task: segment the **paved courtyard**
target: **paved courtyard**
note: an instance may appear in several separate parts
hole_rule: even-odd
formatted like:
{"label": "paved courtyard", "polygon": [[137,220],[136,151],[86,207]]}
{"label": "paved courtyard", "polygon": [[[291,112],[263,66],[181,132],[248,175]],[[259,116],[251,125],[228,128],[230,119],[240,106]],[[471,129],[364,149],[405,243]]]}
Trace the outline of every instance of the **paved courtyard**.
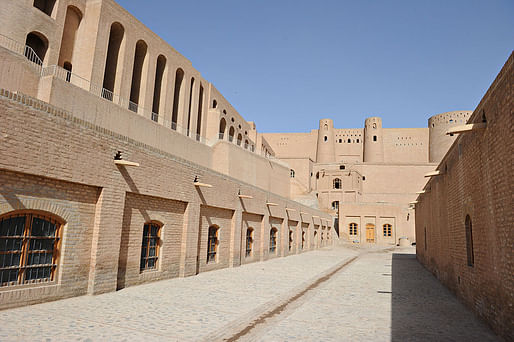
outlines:
{"label": "paved courtyard", "polygon": [[497,341],[496,336],[415,260],[414,249],[376,250],[335,247],[284,258],[201,274],[194,277],[174,279],[128,288],[117,292],[96,296],[86,296],[10,310],[0,311],[0,341],[218,341],[473,341]]}

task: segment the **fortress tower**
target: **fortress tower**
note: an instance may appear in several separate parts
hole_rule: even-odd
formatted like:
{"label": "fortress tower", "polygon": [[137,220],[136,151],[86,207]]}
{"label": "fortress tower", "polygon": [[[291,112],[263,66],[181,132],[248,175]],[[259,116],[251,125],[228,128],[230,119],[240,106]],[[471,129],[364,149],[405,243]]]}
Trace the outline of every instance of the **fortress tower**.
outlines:
{"label": "fortress tower", "polygon": [[429,118],[428,122],[429,132],[429,163],[435,163],[441,161],[444,156],[449,149],[456,137],[454,136],[446,135],[446,132],[452,127],[465,124],[472,113],[471,111],[454,111],[435,115]]}
{"label": "fortress tower", "polygon": [[323,119],[319,121],[319,126],[317,148],[317,153],[316,157],[317,159],[317,163],[328,163],[335,162],[335,143],[333,121],[330,119]]}
{"label": "fortress tower", "polygon": [[364,162],[383,162],[384,160],[383,133],[382,130],[382,122],[380,117],[370,117],[365,120],[364,135]]}

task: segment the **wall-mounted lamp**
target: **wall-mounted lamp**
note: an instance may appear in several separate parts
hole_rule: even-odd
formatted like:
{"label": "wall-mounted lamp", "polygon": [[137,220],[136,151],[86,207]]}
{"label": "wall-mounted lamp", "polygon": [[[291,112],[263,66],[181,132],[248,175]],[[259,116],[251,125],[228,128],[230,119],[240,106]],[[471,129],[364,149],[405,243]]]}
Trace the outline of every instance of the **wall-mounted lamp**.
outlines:
{"label": "wall-mounted lamp", "polygon": [[139,167],[140,165],[139,163],[122,160],[122,152],[118,150],[114,158],[114,163],[117,165],[126,166],[130,166]]}
{"label": "wall-mounted lamp", "polygon": [[194,186],[201,187],[206,187],[211,188],[214,187],[210,184],[202,183],[199,182],[198,176],[195,176],[194,183],[193,181]]}

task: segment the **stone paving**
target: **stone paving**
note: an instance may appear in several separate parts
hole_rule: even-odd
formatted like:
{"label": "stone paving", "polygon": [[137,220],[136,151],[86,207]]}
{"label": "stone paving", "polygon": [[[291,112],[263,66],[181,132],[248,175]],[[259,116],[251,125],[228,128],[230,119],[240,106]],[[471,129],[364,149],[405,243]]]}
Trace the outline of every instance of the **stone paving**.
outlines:
{"label": "stone paving", "polygon": [[[98,296],[86,296],[10,310],[0,311],[0,341],[141,341],[145,340],[174,341],[202,341],[231,340],[252,341],[497,341],[496,336],[415,260],[412,248],[391,251],[335,247],[249,265],[200,274],[194,277],[173,279],[138,286]],[[358,255],[357,259],[330,276],[335,271]]]}

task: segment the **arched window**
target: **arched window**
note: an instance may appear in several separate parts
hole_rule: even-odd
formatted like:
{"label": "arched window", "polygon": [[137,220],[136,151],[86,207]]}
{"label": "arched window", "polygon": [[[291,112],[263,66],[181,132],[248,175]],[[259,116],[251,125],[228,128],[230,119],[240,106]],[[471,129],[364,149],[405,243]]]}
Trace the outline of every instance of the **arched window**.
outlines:
{"label": "arched window", "polygon": [[220,121],[219,129],[219,133],[218,138],[223,141],[226,128],[226,121],[223,117]]}
{"label": "arched window", "polygon": [[341,179],[337,178],[336,177],[333,181],[333,188],[336,189],[340,189],[342,188],[342,184]]}
{"label": "arched window", "polygon": [[248,149],[249,145],[249,141],[246,139],[245,138],[244,148],[247,149]]}
{"label": "arched window", "polygon": [[289,235],[288,248],[290,252],[292,250],[293,242],[293,230],[289,230]]}
{"label": "arched window", "polygon": [[242,140],[242,135],[239,133],[237,137],[237,145],[240,146],[241,146]]}
{"label": "arched window", "polygon": [[467,215],[465,219],[466,242],[467,256],[467,260],[468,266],[474,266],[474,253],[473,246],[472,225],[472,221],[469,215]]}
{"label": "arched window", "polygon": [[160,54],[157,59],[155,78],[153,99],[152,108],[152,120],[157,122],[160,111],[161,98],[161,94],[166,92],[162,90],[163,78],[165,74],[167,58]]}
{"label": "arched window", "polygon": [[327,142],[328,138],[327,136],[324,136],[324,142]]}
{"label": "arched window", "polygon": [[317,231],[314,231],[314,241],[315,247],[318,247],[317,234],[318,234]]}
{"label": "arched window", "polygon": [[64,221],[53,215],[45,212],[31,211],[17,211],[0,216],[0,287],[54,281],[60,252],[60,246]]}
{"label": "arched window", "polygon": [[207,263],[214,262],[216,262],[216,259],[218,244],[219,243],[218,238],[219,227],[215,225],[209,227],[208,234],[207,256]]}
{"label": "arched window", "polygon": [[136,44],[132,76],[129,109],[137,113],[138,109],[140,95],[142,82],[143,78],[143,70],[145,66],[146,59],[148,47],[146,43],[142,40],[139,40]]}
{"label": "arched window", "polygon": [[187,135],[190,136],[191,122],[191,115],[193,103],[194,89],[194,85],[195,81],[194,77],[191,78],[190,87],[190,93],[188,110],[187,125]]}
{"label": "arched window", "polygon": [[339,201],[333,201],[332,204],[332,210],[338,210],[339,208]]}
{"label": "arched window", "polygon": [[202,84],[200,84],[199,94],[198,101],[197,125],[196,130],[196,140],[198,141],[200,140],[203,111],[204,89]]}
{"label": "arched window", "polygon": [[183,91],[182,90],[183,86],[184,72],[181,68],[177,68],[175,76],[174,95],[172,115],[172,129],[177,130],[177,124],[179,116],[179,113],[182,109],[182,95]]}
{"label": "arched window", "polygon": [[295,178],[295,170],[294,169],[290,169],[290,176],[291,178]]}
{"label": "arched window", "polygon": [[303,250],[306,240],[306,232],[304,231],[302,231],[302,235],[301,246],[302,250]]}
{"label": "arched window", "polygon": [[103,84],[102,97],[110,101],[113,101],[113,92],[114,92],[117,79],[117,74],[122,74],[118,72],[118,63],[120,52],[121,47],[124,37],[124,27],[120,23],[116,22],[111,25],[108,48],[105,66]]}
{"label": "arched window", "polygon": [[229,141],[232,142],[233,142],[235,131],[234,127],[231,126],[229,130]]}
{"label": "arched window", "polygon": [[33,6],[37,8],[49,16],[51,16],[52,15],[56,0],[34,0]]}
{"label": "arched window", "polygon": [[276,252],[277,244],[277,229],[273,227],[273,228],[270,229],[270,234],[269,251],[270,253],[274,253]]}
{"label": "arched window", "polygon": [[354,236],[358,235],[358,224],[356,223],[350,223],[349,226],[349,235]]}
{"label": "arched window", "polygon": [[246,257],[250,257],[252,253],[253,241],[253,228],[248,228],[246,232],[246,251],[245,255]]}
{"label": "arched window", "polygon": [[390,224],[384,224],[383,227],[383,236],[386,237],[391,237],[392,235],[392,225]]}
{"label": "arched window", "polygon": [[82,18],[82,14],[80,10],[73,6],[68,6],[65,19],[63,32],[59,56],[58,65],[69,71],[67,78],[70,78],[70,80],[67,79],[68,83],[71,79],[71,74],[73,62],[73,57],[75,53],[75,43],[79,28]]}
{"label": "arched window", "polygon": [[375,134],[373,137],[373,141],[376,142],[377,141],[377,137]]}
{"label": "arched window", "polygon": [[212,103],[212,108],[217,108],[217,101],[214,99]]}
{"label": "arched window", "polygon": [[26,58],[35,63],[39,65],[43,65],[48,47],[48,40],[45,36],[38,32],[32,32],[27,35],[26,40],[24,54]]}
{"label": "arched window", "polygon": [[140,271],[152,270],[157,268],[158,263],[160,240],[160,235],[161,225],[157,223],[153,222],[144,223],[141,250]]}

